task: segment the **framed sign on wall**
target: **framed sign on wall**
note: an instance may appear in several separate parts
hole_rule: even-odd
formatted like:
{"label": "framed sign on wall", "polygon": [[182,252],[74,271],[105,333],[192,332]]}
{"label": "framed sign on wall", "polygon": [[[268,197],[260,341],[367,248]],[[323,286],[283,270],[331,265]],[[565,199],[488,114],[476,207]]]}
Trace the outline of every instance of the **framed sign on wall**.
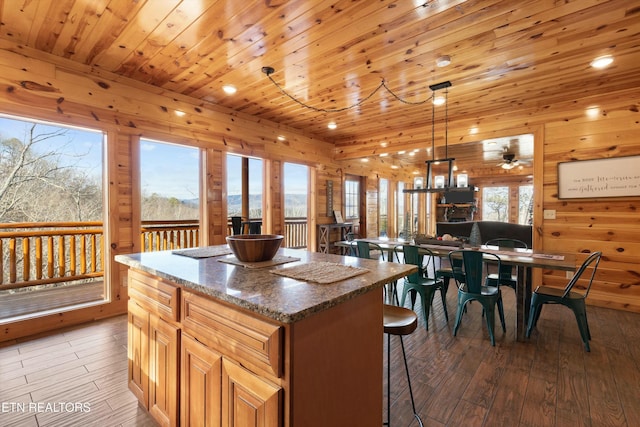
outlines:
{"label": "framed sign on wall", "polygon": [[333,181],[327,179],[326,184],[326,212],[329,217],[333,215]]}
{"label": "framed sign on wall", "polygon": [[618,197],[640,196],[640,156],[619,157],[565,162],[558,163],[558,199],[585,198]]}

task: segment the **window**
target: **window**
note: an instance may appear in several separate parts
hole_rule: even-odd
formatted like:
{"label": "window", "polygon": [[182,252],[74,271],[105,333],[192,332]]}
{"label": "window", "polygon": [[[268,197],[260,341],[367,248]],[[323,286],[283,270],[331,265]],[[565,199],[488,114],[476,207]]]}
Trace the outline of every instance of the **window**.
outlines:
{"label": "window", "polygon": [[309,170],[308,166],[284,162],[284,202],[285,224],[285,239],[284,246],[294,248],[306,248],[308,239],[308,201],[309,193],[308,188],[309,174]]}
{"label": "window", "polygon": [[526,225],[532,225],[533,221],[533,185],[524,185],[519,187],[518,223]]}
{"label": "window", "polygon": [[195,148],[162,142],[142,139],[140,143],[141,204],[141,216],[143,221],[192,220],[197,223],[199,216],[199,151]]}
{"label": "window", "polygon": [[199,245],[199,149],[163,142],[141,139],[140,144],[141,211],[142,252],[194,247]]}
{"label": "window", "polygon": [[379,211],[379,220],[378,222],[379,234],[382,238],[388,235],[388,188],[389,184],[387,179],[380,179],[379,184],[379,201],[378,205]]}
{"label": "window", "polygon": [[359,218],[360,185],[359,181],[355,180],[345,180],[345,217],[350,220]]}
{"label": "window", "polygon": [[482,212],[482,220],[489,220],[494,221],[509,222],[508,212],[509,200],[509,187],[483,187]]}
{"label": "window", "polygon": [[[238,216],[244,219],[254,219],[258,220],[262,218],[263,165],[262,159],[249,158],[233,155],[227,155],[227,212],[229,217]],[[247,179],[248,194],[243,195],[243,181]],[[248,203],[248,212],[243,212],[243,202],[245,196]],[[247,175],[243,177],[243,171],[246,171]],[[246,168],[242,165],[245,164]]]}
{"label": "window", "polygon": [[104,280],[103,221],[103,157],[105,138],[102,132],[16,118],[0,117],[0,226],[0,274],[0,284],[9,286],[0,292],[3,308],[0,312],[0,319],[4,321],[11,318],[36,316],[45,311],[66,309],[84,303],[104,301],[109,294],[108,285]]}
{"label": "window", "polygon": [[398,182],[397,187],[397,223],[398,237],[403,237],[407,236],[408,232],[409,226],[408,222],[409,220],[405,214],[405,195],[403,192],[405,186],[404,182]]}

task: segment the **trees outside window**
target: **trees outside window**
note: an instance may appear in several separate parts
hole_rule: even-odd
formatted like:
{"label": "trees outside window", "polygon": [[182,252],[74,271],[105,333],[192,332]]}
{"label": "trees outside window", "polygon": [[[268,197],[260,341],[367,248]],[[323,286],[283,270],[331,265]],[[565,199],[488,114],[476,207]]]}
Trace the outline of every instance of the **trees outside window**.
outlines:
{"label": "trees outside window", "polygon": [[518,220],[519,224],[529,225],[533,225],[533,185],[524,185],[519,187]]}
{"label": "trees outside window", "polygon": [[0,218],[3,223],[24,222],[98,221],[102,219],[102,164],[103,134],[85,129],[72,128],[0,117]]}
{"label": "trees outside window", "polygon": [[494,221],[509,222],[508,212],[509,200],[509,187],[483,187],[482,210],[482,219]]}

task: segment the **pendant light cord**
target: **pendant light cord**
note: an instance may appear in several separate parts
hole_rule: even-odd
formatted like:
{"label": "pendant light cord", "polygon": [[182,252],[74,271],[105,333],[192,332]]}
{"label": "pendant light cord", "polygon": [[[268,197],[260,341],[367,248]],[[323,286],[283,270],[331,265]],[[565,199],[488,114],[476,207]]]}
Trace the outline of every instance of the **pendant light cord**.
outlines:
{"label": "pendant light cord", "polygon": [[270,75],[274,72],[273,68],[267,67],[263,67],[263,73],[265,73],[269,79],[280,91],[284,95],[303,107],[317,112],[330,113],[343,112],[361,105],[367,101],[382,88],[386,89],[393,97],[404,104],[413,105],[422,105],[431,100],[434,97],[432,96],[422,101],[413,102],[402,98],[395,93],[388,87],[383,79],[379,85],[367,96],[354,104],[346,107],[331,109],[319,108],[305,103],[297,99],[282,88]]}

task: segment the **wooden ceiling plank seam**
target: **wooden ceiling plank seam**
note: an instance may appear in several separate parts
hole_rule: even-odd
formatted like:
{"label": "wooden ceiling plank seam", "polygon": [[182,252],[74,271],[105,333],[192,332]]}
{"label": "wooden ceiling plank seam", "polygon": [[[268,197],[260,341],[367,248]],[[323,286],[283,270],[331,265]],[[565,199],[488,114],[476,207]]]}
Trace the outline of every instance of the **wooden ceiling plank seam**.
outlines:
{"label": "wooden ceiling plank seam", "polygon": [[36,21],[37,12],[39,7],[39,3],[24,1],[19,8],[14,4],[10,7],[11,0],[7,1],[3,1],[0,10],[0,34],[4,37],[10,38],[20,44],[28,44],[30,34]]}
{"label": "wooden ceiling plank seam", "polygon": [[[266,46],[274,46],[274,51],[277,51],[283,45],[287,44],[287,41],[294,41],[302,46],[296,47],[294,51],[305,52],[309,46],[314,46],[314,41],[301,34],[288,34],[287,40],[283,41],[279,36],[268,33],[266,39],[258,41]],[[328,22],[334,22],[330,19],[336,12],[331,9],[323,11],[323,15],[314,17],[313,19],[307,17],[306,21],[316,24],[309,27],[302,33],[318,32],[318,25],[322,25],[323,30]],[[228,62],[228,67],[231,72],[227,77],[229,80],[233,80],[233,70],[236,69],[240,70],[244,61],[242,56],[237,60],[234,59],[240,55],[229,55]],[[369,3],[364,7],[356,5],[354,2],[345,2],[355,9],[355,14],[354,19],[363,14],[373,7],[374,3]],[[191,96],[198,97],[203,96],[197,91],[193,91]],[[339,13],[348,13],[348,10],[336,6],[342,11]],[[200,86],[200,90],[205,85],[196,83],[192,86]],[[291,55],[287,55],[287,62],[291,61]],[[276,56],[277,52],[272,52],[270,56]],[[270,38],[274,42],[269,42]],[[376,5],[375,7],[381,7]]]}
{"label": "wooden ceiling plank seam", "polygon": [[77,61],[88,65],[92,65],[96,57],[114,43],[118,36],[129,24],[129,17],[140,17],[139,12],[144,2],[132,2],[129,0],[110,0],[108,5],[100,14],[100,18],[92,27],[87,37],[81,38],[77,46],[78,54]]}
{"label": "wooden ceiling plank seam", "polygon": [[[248,7],[249,13],[255,13],[255,17],[244,16],[226,21],[223,25],[217,26],[216,31],[212,31],[215,21],[203,23],[202,27],[207,29],[196,44],[181,43],[183,53],[182,58],[191,56],[194,60],[187,63],[183,60],[177,58],[165,48],[157,57],[165,57],[163,63],[150,61],[155,68],[164,70],[164,79],[157,78],[151,83],[168,89],[188,94],[190,87],[194,85],[193,81],[198,79],[213,80],[214,76],[210,69],[217,62],[215,58],[225,58],[225,52],[236,43],[240,43],[246,33],[256,31],[257,24],[248,24],[245,20],[258,21],[257,16],[262,16],[261,9]],[[273,17],[276,13],[276,9],[267,7],[270,12],[265,18]],[[222,70],[229,67],[226,65],[218,69]],[[185,34],[183,32],[177,41]],[[262,22],[258,26],[263,27]],[[184,82],[188,82],[185,86]]]}
{"label": "wooden ceiling plank seam", "polygon": [[[79,45],[83,40],[91,35],[94,30],[95,26],[106,18],[104,14],[106,8],[108,4],[109,0],[99,0],[90,2],[75,1],[68,13],[64,25],[57,36],[55,43],[48,52],[54,55],[62,57],[69,58],[80,51]],[[82,54],[73,59],[79,62],[85,62],[81,59]]]}
{"label": "wooden ceiling plank seam", "polygon": [[100,52],[94,57],[92,65],[97,66],[107,71],[112,71],[117,70],[126,59],[140,50],[140,47],[144,42],[148,35],[156,31],[168,14],[175,9],[182,0],[174,0],[170,1],[166,0],[159,2],[151,0],[139,0],[140,6],[137,15],[129,17],[129,22],[114,41],[112,45]]}
{"label": "wooden ceiling plank seam", "polygon": [[[228,29],[224,26],[232,24],[238,27],[237,31],[251,31],[251,25],[244,25],[238,17],[242,11],[247,10],[257,15],[261,14],[261,8],[251,8],[247,2],[245,10],[235,10],[236,14],[221,25],[215,25],[219,22],[218,13],[210,9],[190,26],[178,35],[171,44],[166,46],[147,62],[143,67],[155,70],[149,83],[163,87],[168,82],[178,78],[181,73],[186,72],[190,79],[198,78],[198,74],[192,72],[193,65],[201,61],[210,64],[212,56],[208,53],[210,44],[225,46],[237,37],[232,30]],[[222,9],[219,13],[224,12],[224,2],[218,2]],[[189,95],[187,91],[180,92]],[[188,39],[195,40],[189,43]],[[157,70],[162,70],[159,74]]]}
{"label": "wooden ceiling plank seam", "polygon": [[62,0],[54,2],[49,2],[49,6],[46,12],[38,11],[43,14],[36,17],[41,23],[34,22],[34,27],[36,35],[34,40],[29,42],[29,46],[33,47],[44,52],[51,53],[56,43],[59,35],[68,19],[69,10],[72,10],[75,0]]}
{"label": "wooden ceiling plank seam", "polygon": [[[188,90],[191,96],[199,98],[206,98],[214,102],[224,100],[224,96],[215,97],[211,95],[216,93],[218,88],[214,86],[224,76],[225,81],[230,83],[243,84],[242,90],[246,92],[246,72],[243,68],[231,63],[226,63],[221,67],[215,65],[215,62],[206,64],[199,62],[175,77],[173,81],[167,83],[163,86],[180,92]],[[256,44],[262,44],[269,49],[270,45],[268,40],[273,32],[269,31],[264,39],[254,40],[246,47],[249,49]],[[225,45],[221,45],[208,53],[208,57],[214,57],[222,56],[227,57],[228,53],[223,51]],[[281,25],[281,20],[288,15],[275,13],[269,15],[275,19],[273,25]],[[309,10],[308,2],[298,1],[293,4],[300,6],[305,11]],[[294,22],[299,16],[303,16],[305,12],[294,9],[293,15],[295,15]],[[293,33],[292,28],[296,28],[295,24],[290,23],[286,26],[290,36]],[[277,41],[283,42],[280,36],[275,36],[273,44]],[[245,34],[239,34],[237,38],[242,39]],[[236,70],[243,73],[241,77],[237,74]],[[263,27],[271,28],[268,22]],[[312,9],[319,6],[315,4]],[[240,65],[245,61],[240,60]],[[255,74],[260,71],[254,70]],[[213,65],[216,69],[211,69]],[[292,7],[290,4],[286,7]]]}
{"label": "wooden ceiling plank seam", "polygon": [[148,36],[119,66],[116,70],[109,70],[146,83],[150,77],[148,73],[144,71],[144,66],[159,52],[166,46],[170,44],[175,38],[179,34],[192,24],[192,20],[201,16],[204,11],[200,10],[193,12],[189,6],[193,4],[188,1],[182,1],[172,10]]}

